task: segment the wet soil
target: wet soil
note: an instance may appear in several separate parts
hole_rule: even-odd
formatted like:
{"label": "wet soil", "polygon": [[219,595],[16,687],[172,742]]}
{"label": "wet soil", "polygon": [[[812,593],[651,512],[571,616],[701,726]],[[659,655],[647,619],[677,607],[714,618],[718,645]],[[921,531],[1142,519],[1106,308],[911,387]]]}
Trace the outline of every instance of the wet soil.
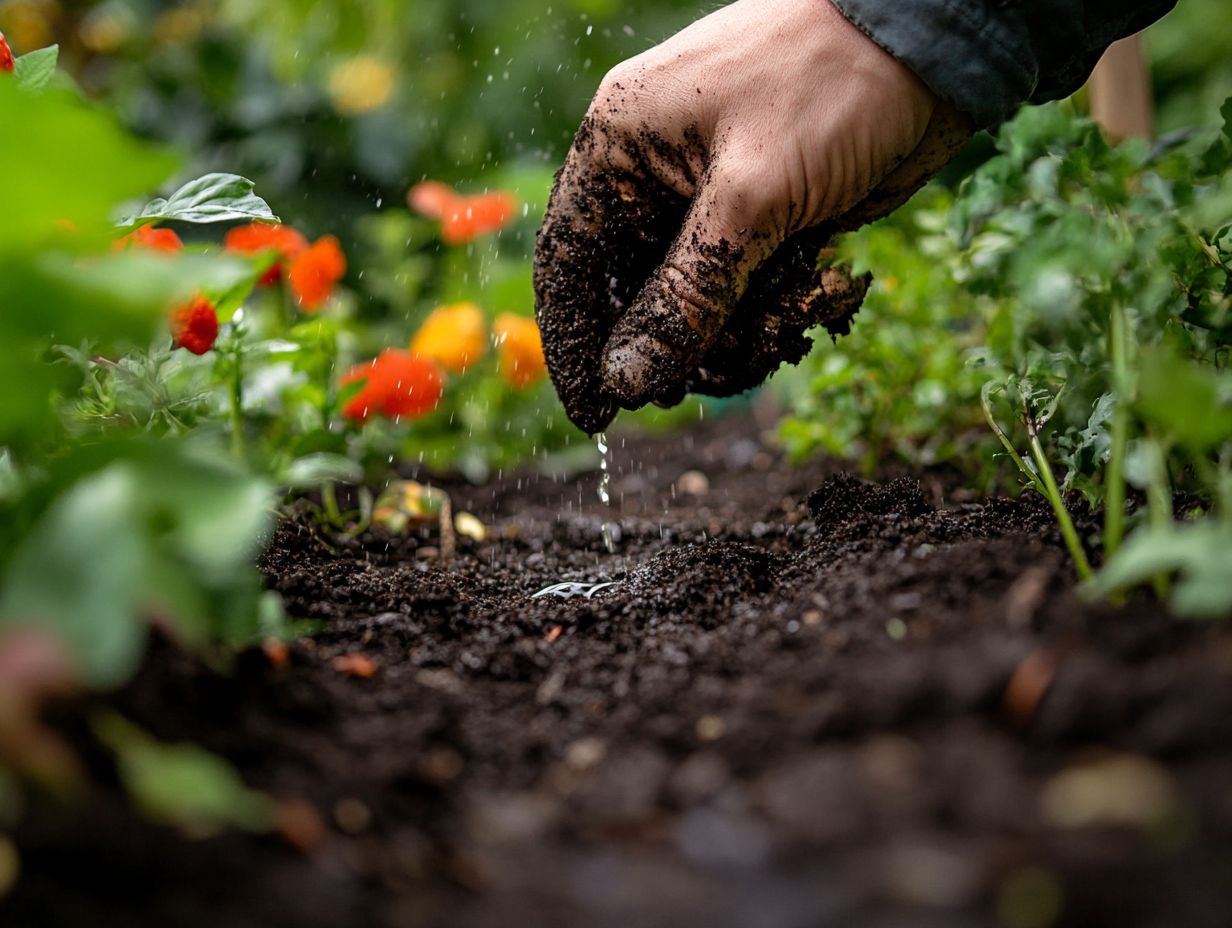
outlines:
{"label": "wet soil", "polygon": [[[25,876],[0,909],[0,924],[22,928],[65,926],[768,926],[1225,926],[1232,902],[1232,628],[1175,622],[1144,597],[1118,610],[1081,603],[1046,506],[1033,500],[972,500],[943,475],[900,475],[865,483],[825,465],[791,469],[759,441],[755,422],[741,416],[706,425],[687,436],[615,446],[616,554],[604,551],[594,478],[513,477],[483,488],[451,486],[454,503],[488,523],[491,540],[462,539],[452,564],[432,559],[436,539],[365,537],[324,547],[304,520],[283,524],[261,567],[294,614],[322,622],[317,637],[294,644],[283,668],[255,650],[225,676],[161,643],[136,681],[107,701],[163,739],[192,739],[229,758],[250,783],[296,805],[281,834],[190,839],[143,823],[129,808],[99,757],[92,761],[101,784],[92,804],[69,814],[35,806],[19,832]],[[530,598],[537,590],[560,581],[618,581],[587,599]],[[339,672],[335,659],[361,652],[379,665],[370,678]]]}

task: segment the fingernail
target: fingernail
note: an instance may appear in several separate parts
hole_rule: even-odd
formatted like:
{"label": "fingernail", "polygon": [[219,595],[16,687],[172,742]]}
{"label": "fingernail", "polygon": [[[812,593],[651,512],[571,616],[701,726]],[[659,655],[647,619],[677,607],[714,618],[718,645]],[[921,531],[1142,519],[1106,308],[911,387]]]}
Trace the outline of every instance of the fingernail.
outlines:
{"label": "fingernail", "polygon": [[602,365],[603,388],[615,397],[624,408],[638,409],[657,396],[669,394],[680,380],[679,365],[670,349],[657,339],[644,335],[611,341],[605,350]]}
{"label": "fingernail", "polygon": [[669,409],[679,405],[685,398],[688,392],[688,389],[685,382],[677,383],[667,394],[659,394],[654,398],[653,403],[660,408]]}
{"label": "fingernail", "polygon": [[571,422],[588,435],[592,436],[605,430],[615,417],[619,407],[612,400],[600,400],[595,402],[583,409],[566,410]]}

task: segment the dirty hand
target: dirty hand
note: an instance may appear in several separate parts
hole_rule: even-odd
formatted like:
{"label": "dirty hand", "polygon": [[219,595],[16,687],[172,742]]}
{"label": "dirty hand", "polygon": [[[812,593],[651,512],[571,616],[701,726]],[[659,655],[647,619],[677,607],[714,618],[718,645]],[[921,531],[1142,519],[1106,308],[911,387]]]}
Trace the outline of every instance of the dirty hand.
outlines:
{"label": "dirty hand", "polygon": [[758,354],[802,356],[807,326],[852,314],[864,292],[842,273],[818,271],[818,255],[833,232],[875,219],[899,205],[954,154],[970,134],[969,120],[939,100],[917,77],[844,18],[827,0],[737,0],[610,72],[603,81],[557,179],[539,239],[535,262],[536,311],[553,380],[572,421],[587,432],[601,431],[620,407],[679,402],[687,388],[720,394],[752,386],[776,367]]}

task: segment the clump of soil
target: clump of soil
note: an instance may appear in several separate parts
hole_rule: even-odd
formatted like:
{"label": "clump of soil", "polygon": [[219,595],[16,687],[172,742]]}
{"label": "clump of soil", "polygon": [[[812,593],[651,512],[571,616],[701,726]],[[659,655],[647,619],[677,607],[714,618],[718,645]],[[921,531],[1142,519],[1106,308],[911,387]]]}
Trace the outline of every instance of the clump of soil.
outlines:
{"label": "clump of soil", "polygon": [[[822,466],[791,470],[758,442],[751,420],[732,417],[680,438],[615,445],[617,513],[593,503],[595,480],[518,476],[485,487],[449,486],[457,508],[476,512],[492,530],[484,543],[464,538],[452,564],[422,556],[434,541],[373,535],[321,544],[308,522],[284,523],[261,567],[293,614],[322,622],[318,636],[295,644],[284,668],[254,651],[226,676],[162,644],[134,683],[106,701],[163,739],[193,739],[232,760],[251,784],[316,811],[325,833],[297,849],[280,836],[226,835],[191,842],[140,821],[96,757],[99,794],[72,814],[35,806],[17,832],[26,871],[14,894],[0,904],[0,924],[20,926],[508,926],[1099,926],[1223,926],[1231,909],[1232,629],[1176,622],[1145,597],[1117,610],[1080,601],[1047,505],[1037,499],[974,501],[937,474],[866,482]],[[563,580],[615,582],[590,598],[530,597]],[[361,652],[380,667],[370,679],[339,672],[334,659]],[[617,521],[616,554],[605,553],[599,525]]]}

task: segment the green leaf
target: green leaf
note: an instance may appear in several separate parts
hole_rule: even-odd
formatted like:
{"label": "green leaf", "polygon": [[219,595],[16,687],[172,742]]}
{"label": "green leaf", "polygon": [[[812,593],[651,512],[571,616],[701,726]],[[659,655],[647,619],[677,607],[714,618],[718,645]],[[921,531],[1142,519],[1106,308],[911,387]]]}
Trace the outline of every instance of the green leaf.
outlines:
{"label": "green leaf", "polygon": [[145,641],[144,623],[138,615],[144,557],[147,553],[138,518],[140,488],[133,473],[112,469],[82,481],[58,500],[10,562],[0,587],[0,626],[34,624],[54,631],[68,644],[88,683],[105,686],[116,685],[128,677],[135,668]]}
{"label": "green leaf", "polygon": [[87,338],[105,351],[123,344],[144,346],[166,330],[167,308],[199,291],[211,295],[220,292],[249,292],[257,280],[259,269],[246,259],[231,255],[164,255],[136,249],[88,260],[61,253],[9,257],[0,249],[0,393],[7,400],[0,404],[0,445],[14,444],[45,431],[51,426],[50,397],[57,375],[44,363],[43,355],[53,339],[62,343],[78,343]]}
{"label": "green leaf", "polygon": [[363,471],[359,464],[341,455],[325,453],[315,453],[298,458],[290,462],[276,476],[276,483],[289,489],[301,489],[317,487],[325,483],[336,482],[357,483],[363,480]]}
{"label": "green leaf", "polygon": [[208,223],[230,221],[279,221],[264,200],[253,193],[254,182],[234,174],[215,173],[203,176],[186,184],[166,199],[159,198],[149,202],[140,213],[123,219],[119,224],[125,226],[154,221],[175,221],[195,223]]}
{"label": "green leaf", "polygon": [[1137,404],[1141,413],[1160,434],[1170,436],[1195,450],[1201,451],[1212,448],[1232,439],[1232,384],[1226,375],[1213,368],[1188,361],[1163,348],[1157,348],[1146,353],[1141,357]]}
{"label": "green leaf", "polygon": [[15,75],[19,85],[28,90],[40,90],[46,86],[55,74],[59,51],[59,45],[53,45],[34,51],[15,59]]}
{"label": "green leaf", "polygon": [[1180,616],[1192,618],[1220,618],[1232,615],[1232,526],[1209,519],[1197,523],[1177,524],[1141,529],[1132,536],[1084,589],[1088,594],[1103,596],[1138,585],[1161,573],[1177,573],[1180,578],[1171,596],[1171,607]]}
{"label": "green leaf", "polygon": [[1232,96],[1225,100],[1220,109],[1220,113],[1224,120],[1223,131],[1225,136],[1232,142]]}
{"label": "green leaf", "polygon": [[167,744],[156,740],[143,730],[116,713],[107,711],[91,720],[95,735],[115,753],[119,772],[126,789],[143,813],[152,821],[181,828],[192,836],[205,836],[228,827],[251,832],[266,832],[274,826],[275,804],[267,795],[246,786],[232,765],[222,758],[197,745],[186,743]]}
{"label": "green leaf", "polygon": [[14,81],[0,81],[0,126],[5,126],[6,142],[0,146],[0,178],[4,178],[4,221],[0,223],[0,253],[34,254],[51,241],[82,251],[108,244],[115,234],[111,219],[117,204],[159,186],[175,168],[178,161],[167,150],[131,138],[112,115],[86,104],[69,91],[51,87],[38,97],[25,91]]}
{"label": "green leaf", "polygon": [[251,563],[271,520],[272,487],[210,451],[187,443],[142,439],[83,447],[59,459],[46,478],[54,495],[44,512],[33,514],[33,526],[17,542],[0,580],[0,627],[34,623],[54,631],[70,647],[87,682],[96,686],[118,685],[133,673],[142,655],[148,621],[154,617],[192,646],[218,641],[245,644],[259,637],[259,580]]}

